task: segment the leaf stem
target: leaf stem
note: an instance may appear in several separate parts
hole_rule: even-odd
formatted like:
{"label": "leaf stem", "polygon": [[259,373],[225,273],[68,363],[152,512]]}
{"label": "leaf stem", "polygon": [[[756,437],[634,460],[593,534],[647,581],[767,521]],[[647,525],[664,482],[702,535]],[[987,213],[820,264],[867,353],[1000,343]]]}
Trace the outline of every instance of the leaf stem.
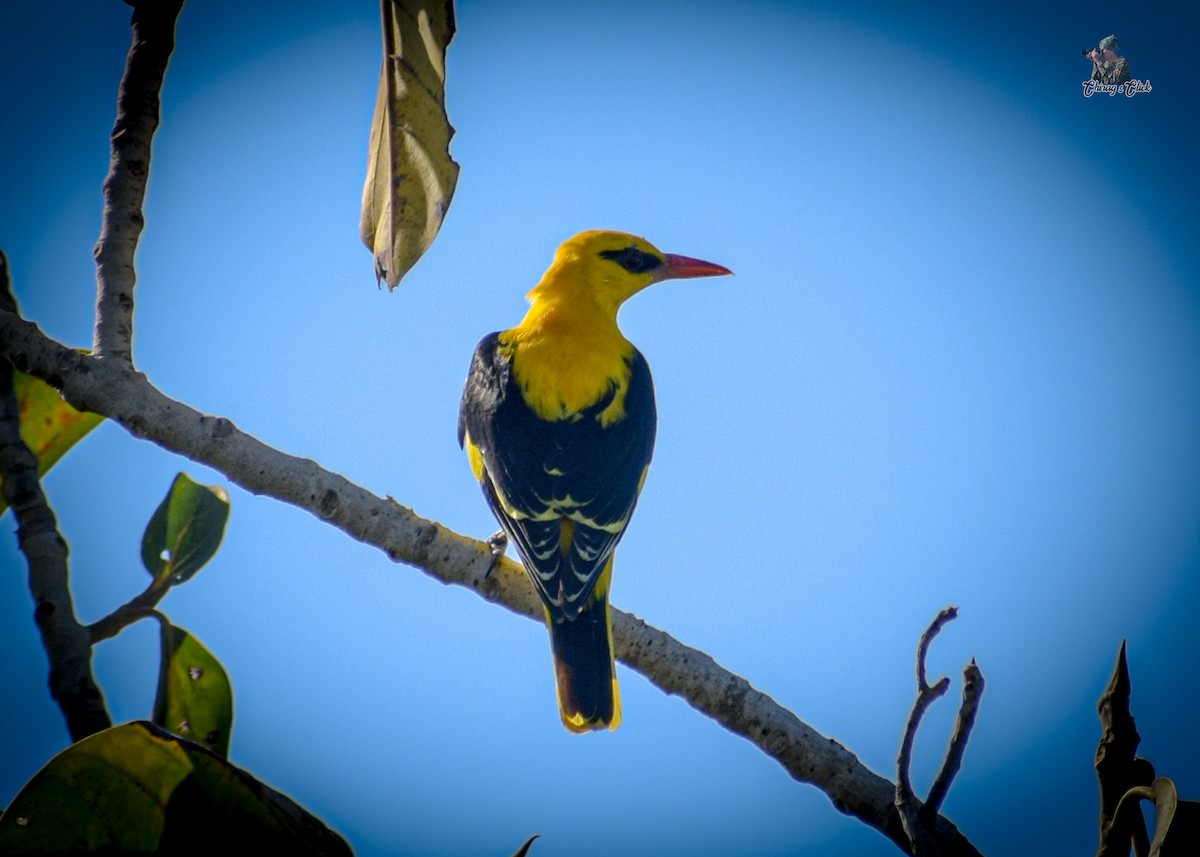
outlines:
{"label": "leaf stem", "polygon": [[142,619],[154,615],[154,609],[171,587],[171,579],[164,577],[155,579],[139,594],[101,619],[86,627],[92,644],[114,637],[126,627]]}

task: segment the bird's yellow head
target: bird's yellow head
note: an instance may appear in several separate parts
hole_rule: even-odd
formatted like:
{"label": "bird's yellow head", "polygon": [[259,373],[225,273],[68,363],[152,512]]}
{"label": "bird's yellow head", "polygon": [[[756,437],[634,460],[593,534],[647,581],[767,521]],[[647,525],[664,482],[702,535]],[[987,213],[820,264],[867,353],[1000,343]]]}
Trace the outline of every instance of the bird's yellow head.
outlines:
{"label": "bird's yellow head", "polygon": [[613,316],[625,300],[653,283],[668,279],[726,275],[733,273],[723,266],[688,257],[664,253],[644,239],[624,232],[600,230],[579,233],[561,245],[550,268],[528,296],[532,303],[566,301],[577,304],[592,303]]}

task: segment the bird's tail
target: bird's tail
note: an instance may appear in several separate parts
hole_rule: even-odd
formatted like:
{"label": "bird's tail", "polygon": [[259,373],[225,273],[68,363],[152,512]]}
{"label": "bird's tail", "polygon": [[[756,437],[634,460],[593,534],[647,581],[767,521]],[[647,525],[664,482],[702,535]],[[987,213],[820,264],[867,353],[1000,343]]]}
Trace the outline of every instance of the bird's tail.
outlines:
{"label": "bird's tail", "polygon": [[612,648],[611,619],[606,589],[611,566],[603,575],[588,605],[573,619],[547,616],[555,669],[560,714],[567,729],[577,733],[602,729],[617,729],[621,719],[621,709]]}

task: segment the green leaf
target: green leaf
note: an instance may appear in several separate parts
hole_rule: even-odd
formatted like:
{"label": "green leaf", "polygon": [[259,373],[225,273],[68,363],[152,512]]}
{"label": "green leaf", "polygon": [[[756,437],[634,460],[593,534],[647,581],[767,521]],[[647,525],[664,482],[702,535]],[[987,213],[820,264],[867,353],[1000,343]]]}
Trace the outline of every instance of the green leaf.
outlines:
{"label": "green leaf", "polygon": [[[100,415],[76,410],[62,398],[57,390],[45,382],[13,369],[14,394],[17,400],[21,438],[37,458],[39,475],[43,475],[74,445],[103,420]],[[0,515],[7,509],[6,503],[0,498]]]}
{"label": "green leaf", "polygon": [[0,818],[0,853],[108,851],[118,853],[217,853],[221,852],[350,855],[352,851],[343,839],[288,798],[200,746],[172,735],[144,721],[115,726],[77,742],[57,755],[29,781]]}
{"label": "green leaf", "polygon": [[451,0],[382,0],[384,59],[370,135],[367,177],[363,192],[360,231],[364,242],[374,255],[377,280],[385,280],[393,290],[435,239],[456,188],[459,166],[449,155],[449,143],[454,132],[444,107],[445,51],[456,30]]}
{"label": "green leaf", "polygon": [[229,513],[228,495],[221,487],[200,485],[181,472],[176,477],[168,493],[153,515],[144,533],[141,549],[143,564],[154,579],[168,585],[185,582],[210,560],[220,545]]}
{"label": "green leaf", "polygon": [[223,666],[193,635],[160,617],[161,658],[158,689],[152,719],[155,724],[171,732],[205,746],[223,758],[227,759],[233,719],[233,701],[232,688]]}

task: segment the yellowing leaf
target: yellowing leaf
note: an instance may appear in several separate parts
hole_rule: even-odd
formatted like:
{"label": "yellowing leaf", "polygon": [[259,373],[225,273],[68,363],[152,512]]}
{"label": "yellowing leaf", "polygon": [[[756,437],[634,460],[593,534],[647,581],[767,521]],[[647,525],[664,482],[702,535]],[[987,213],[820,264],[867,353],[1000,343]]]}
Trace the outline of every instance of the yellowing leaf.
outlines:
{"label": "yellowing leaf", "polygon": [[371,130],[367,175],[363,193],[360,229],[362,239],[374,255],[377,280],[386,280],[390,290],[414,266],[436,237],[455,190],[459,169],[448,153],[453,132],[444,107],[445,51],[456,30],[451,0],[382,0],[384,58]]}
{"label": "yellowing leaf", "polygon": [[[38,459],[38,473],[43,475],[75,444],[102,421],[102,416],[93,413],[78,411],[62,399],[58,391],[41,380],[13,369],[14,391],[17,401],[22,439]],[[0,515],[7,509],[6,504],[0,499]]]}

